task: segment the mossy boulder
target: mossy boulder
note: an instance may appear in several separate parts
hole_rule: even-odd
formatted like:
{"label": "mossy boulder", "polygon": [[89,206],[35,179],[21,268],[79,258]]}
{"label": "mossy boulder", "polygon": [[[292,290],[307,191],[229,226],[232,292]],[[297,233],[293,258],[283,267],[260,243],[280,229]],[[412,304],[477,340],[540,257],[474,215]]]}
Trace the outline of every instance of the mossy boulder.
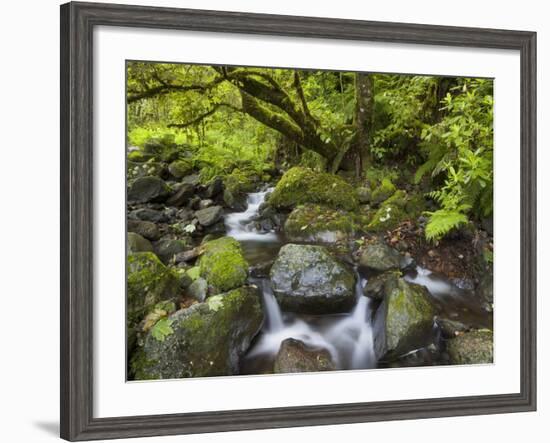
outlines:
{"label": "mossy boulder", "polygon": [[291,213],[287,219],[284,226],[284,231],[287,238],[291,241],[332,243],[347,239],[355,230],[356,225],[354,221],[355,216],[343,210],[332,209],[324,206],[312,204],[298,205]]}
{"label": "mossy boulder", "polygon": [[214,293],[225,292],[243,285],[246,281],[248,276],[248,262],[244,259],[241,247],[238,241],[230,237],[223,237],[218,239],[210,241],[204,244],[204,251],[199,260],[200,274],[208,283]]}
{"label": "mossy boulder", "polygon": [[367,271],[384,272],[393,269],[399,269],[401,262],[401,256],[398,251],[390,247],[383,240],[377,240],[366,244],[362,250],[359,261],[359,266]]}
{"label": "mossy boulder", "polygon": [[171,191],[168,185],[160,178],[152,176],[147,176],[136,179],[129,188],[127,197],[129,201],[140,202],[160,202],[165,201],[170,194]]}
{"label": "mossy boulder", "polygon": [[275,297],[283,310],[312,314],[325,314],[349,311],[355,303],[354,287],[355,283],[355,276],[346,266],[330,255],[325,246],[288,244],[282,247],[270,271],[271,282]]}
{"label": "mossy boulder", "polygon": [[397,357],[411,351],[427,345],[432,340],[434,316],[436,312],[427,289],[423,286],[409,283],[402,279],[397,279],[390,292],[386,294],[376,312],[374,320],[374,347],[376,358],[385,360]]}
{"label": "mossy boulder", "polygon": [[259,290],[255,287],[248,286],[209,298],[206,302],[195,304],[188,308],[176,312],[163,320],[161,331],[154,332],[154,327],[145,338],[143,347],[138,349],[131,359],[131,375],[135,380],[235,375],[239,373],[240,360],[249,347],[252,340],[260,329],[263,322],[263,311],[261,306]]}
{"label": "mossy boulder", "polygon": [[168,169],[169,173],[175,178],[180,179],[192,173],[193,171],[193,165],[191,159],[178,159],[169,164]]}
{"label": "mossy boulder", "polygon": [[375,186],[372,191],[371,198],[371,202],[376,205],[381,203],[386,200],[390,197],[395,193],[396,189],[395,185],[391,181],[391,180],[387,178],[383,178],[379,185]]}
{"label": "mossy boulder", "polygon": [[162,301],[174,301],[180,293],[179,278],[176,272],[162,264],[162,263],[154,253],[150,252],[138,252],[127,256],[127,323],[129,347],[131,348],[135,341],[136,326],[154,307],[158,303]]}
{"label": "mossy boulder", "polygon": [[447,350],[451,363],[459,365],[464,364],[482,364],[493,363],[493,332],[489,330],[476,330],[461,334],[447,342]]}
{"label": "mossy boulder", "polygon": [[355,210],[358,206],[358,198],[355,188],[341,178],[333,174],[317,172],[307,168],[299,167],[293,167],[285,173],[270,196],[268,202],[272,206],[281,209],[291,209],[300,204],[311,203],[318,203],[333,208],[337,208],[347,210]]}
{"label": "mossy boulder", "polygon": [[134,163],[142,163],[147,161],[151,159],[153,157],[149,154],[145,153],[141,150],[140,149],[136,149],[129,152],[128,152],[127,156],[127,160]]}
{"label": "mossy boulder", "polygon": [[308,346],[301,341],[293,338],[288,338],[282,342],[274,363],[274,373],[288,373],[311,372],[327,371],[336,369],[329,352],[324,349],[315,348]]}
{"label": "mossy boulder", "polygon": [[379,208],[374,214],[367,228],[372,231],[386,231],[394,229],[405,220],[411,218],[405,209],[406,202],[407,202],[406,194],[403,190],[398,190],[389,198],[382,203]]}
{"label": "mossy boulder", "polygon": [[136,233],[132,232],[127,232],[127,252],[131,254],[131,253],[142,252],[152,252],[153,248],[152,244],[146,239],[142,236]]}

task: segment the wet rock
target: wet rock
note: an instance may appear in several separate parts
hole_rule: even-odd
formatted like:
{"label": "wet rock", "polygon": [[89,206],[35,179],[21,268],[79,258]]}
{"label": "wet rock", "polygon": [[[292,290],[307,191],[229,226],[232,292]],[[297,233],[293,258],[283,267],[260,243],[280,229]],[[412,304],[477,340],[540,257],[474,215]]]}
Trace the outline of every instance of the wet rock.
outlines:
{"label": "wet rock", "polygon": [[245,283],[248,276],[248,264],[243,256],[240,244],[234,239],[230,237],[224,237],[205,243],[202,247],[204,251],[199,260],[200,271],[200,275],[208,281],[209,286],[213,289],[213,293],[218,293],[227,291],[241,286]]}
{"label": "wet rock", "polygon": [[165,200],[170,194],[170,189],[164,181],[158,177],[146,176],[137,179],[133,182],[128,191],[127,197],[129,201],[140,202],[160,202]]}
{"label": "wet rock", "polygon": [[212,198],[217,196],[218,195],[223,191],[223,181],[221,177],[216,177],[208,186],[206,191],[206,195],[208,198]]}
{"label": "wet rock", "polygon": [[195,186],[188,184],[182,184],[173,195],[170,196],[166,202],[169,206],[182,206],[186,204],[195,193]]}
{"label": "wet rock", "polygon": [[142,236],[150,240],[158,240],[160,237],[160,233],[158,228],[156,224],[148,221],[128,220],[127,223],[127,228],[128,232],[133,232]]}
{"label": "wet rock", "polygon": [[245,211],[247,206],[246,201],[246,195],[241,193],[234,192],[226,188],[223,194],[223,201],[226,206],[237,211]]}
{"label": "wet rock", "polygon": [[485,310],[488,312],[493,312],[493,271],[491,266],[481,277],[480,281],[477,286],[476,291],[477,296],[479,297]]}
{"label": "wet rock", "polygon": [[452,339],[447,342],[447,350],[452,364],[480,364],[493,362],[493,333],[489,330],[477,330],[462,334]]}
{"label": "wet rock", "polygon": [[183,222],[187,222],[191,221],[194,217],[194,213],[195,212],[190,209],[186,208],[182,208],[177,211],[176,216],[179,219]]}
{"label": "wet rock", "polygon": [[390,293],[386,293],[380,305],[376,311],[374,319],[374,346],[375,354],[378,359],[384,359],[393,358],[424,346],[432,340],[433,332],[433,318],[435,314],[435,310],[428,292],[424,286],[408,283],[402,279],[398,279],[395,286]]}
{"label": "wet rock", "polygon": [[436,321],[437,325],[440,327],[441,331],[443,337],[448,339],[453,338],[470,329],[468,326],[459,321],[446,318],[437,318]]}
{"label": "wet rock", "polygon": [[204,199],[206,200],[201,200],[199,203],[199,209],[204,209],[213,206],[214,202],[213,200],[209,199]]}
{"label": "wet rock", "polygon": [[129,213],[129,218],[145,221],[148,221],[158,223],[163,223],[168,221],[167,215],[161,211],[148,208],[139,208]]}
{"label": "wet rock", "polygon": [[329,254],[328,250],[321,246],[288,244],[282,247],[270,271],[270,275],[274,294],[283,310],[313,314],[322,314],[344,312],[352,308],[355,303],[354,287],[355,283],[355,275],[340,262]]}
{"label": "wet rock", "polygon": [[367,283],[363,290],[364,295],[375,300],[382,300],[387,294],[391,294],[394,288],[398,285],[398,281],[400,277],[400,273],[397,271],[389,271],[382,274],[377,275],[368,279]]}
{"label": "wet rock", "polygon": [[192,297],[199,302],[203,302],[207,298],[208,290],[208,284],[206,280],[200,277],[199,277],[189,285],[187,289],[186,294]]}
{"label": "wet rock", "polygon": [[131,360],[131,376],[137,380],[233,375],[239,373],[240,360],[249,347],[252,340],[259,330],[263,322],[263,312],[260,301],[260,293],[256,287],[243,287],[227,293],[208,298],[204,303],[195,304],[186,309],[179,310],[165,319],[160,328],[153,327],[146,337],[143,346],[134,355]]}
{"label": "wet rock", "polygon": [[210,226],[214,224],[220,220],[223,214],[223,207],[216,205],[218,206],[214,206],[196,211],[195,216],[200,224],[205,227]]}
{"label": "wet rock", "polygon": [[132,232],[127,232],[127,252],[131,254],[131,253],[142,252],[152,252],[153,248],[152,244],[146,239],[140,235],[136,233]]}
{"label": "wet rock", "polygon": [[174,261],[176,255],[182,252],[189,246],[189,242],[184,240],[178,239],[168,239],[164,240],[160,240],[155,246],[156,253],[163,263],[167,264],[168,263]]}
{"label": "wet rock", "polygon": [[269,278],[269,273],[274,261],[275,260],[269,260],[257,263],[251,265],[249,271],[251,277],[260,278]]}
{"label": "wet rock", "polygon": [[293,338],[288,338],[282,342],[274,363],[274,373],[290,373],[309,372],[328,371],[336,369],[330,354],[327,350],[309,347],[301,341]]}
{"label": "wet rock", "polygon": [[397,251],[386,244],[382,241],[375,241],[375,242],[367,244],[363,250],[359,262],[360,267],[373,271],[382,272],[394,269],[399,269],[401,264],[401,256]]}

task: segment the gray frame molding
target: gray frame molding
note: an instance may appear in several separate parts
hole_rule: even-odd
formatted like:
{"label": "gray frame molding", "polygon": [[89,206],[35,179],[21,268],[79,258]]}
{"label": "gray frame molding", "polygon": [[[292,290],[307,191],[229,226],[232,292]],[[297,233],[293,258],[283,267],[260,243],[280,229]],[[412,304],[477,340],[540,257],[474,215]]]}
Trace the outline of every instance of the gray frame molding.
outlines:
{"label": "gray frame molding", "polygon": [[[89,3],[69,3],[61,6],[61,206],[61,437],[70,441],[303,426],[528,411],[536,410],[536,33],[530,32],[302,17]],[[521,58],[521,359],[521,393],[512,394],[361,403],[231,411],[217,411],[183,414],[102,418],[93,418],[92,328],[93,280],[93,226],[92,62],[93,27],[97,25],[261,34],[280,36],[307,37],[518,50]]]}

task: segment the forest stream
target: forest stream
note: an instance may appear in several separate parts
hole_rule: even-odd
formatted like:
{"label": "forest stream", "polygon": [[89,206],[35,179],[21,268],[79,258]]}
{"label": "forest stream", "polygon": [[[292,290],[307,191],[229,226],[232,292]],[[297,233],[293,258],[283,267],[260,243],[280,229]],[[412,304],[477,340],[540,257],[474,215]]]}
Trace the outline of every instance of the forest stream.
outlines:
{"label": "forest stream", "polygon": [[[289,338],[297,339],[314,349],[326,349],[330,354],[336,369],[367,369],[379,367],[373,347],[373,307],[374,301],[364,296],[363,291],[368,280],[355,269],[356,279],[355,289],[356,303],[350,313],[319,316],[305,315],[282,311],[274,297],[269,278],[251,277],[250,282],[261,289],[265,321],[261,331],[244,357],[241,366],[241,374],[249,374],[270,373],[282,342]],[[274,188],[268,188],[264,191],[247,194],[247,210],[227,214],[224,219],[228,235],[240,242],[245,257],[252,267],[258,264],[270,263],[274,261],[281,247],[287,242],[283,234],[258,230],[255,223],[259,215],[259,209],[268,193]],[[436,275],[427,269],[418,266],[403,276],[407,281],[425,286],[440,309],[447,317],[480,327],[489,327],[490,320],[479,302],[472,293],[458,287],[443,276]],[[441,357],[434,352],[433,346],[410,351],[400,365],[427,365],[444,363]],[[434,329],[433,340],[438,341],[437,330]]]}
{"label": "forest stream", "polygon": [[128,380],[147,380],[443,365],[491,364],[493,360],[493,87],[492,79],[274,68],[197,65],[133,61],[127,63],[127,141],[126,145],[127,259],[126,311]]}

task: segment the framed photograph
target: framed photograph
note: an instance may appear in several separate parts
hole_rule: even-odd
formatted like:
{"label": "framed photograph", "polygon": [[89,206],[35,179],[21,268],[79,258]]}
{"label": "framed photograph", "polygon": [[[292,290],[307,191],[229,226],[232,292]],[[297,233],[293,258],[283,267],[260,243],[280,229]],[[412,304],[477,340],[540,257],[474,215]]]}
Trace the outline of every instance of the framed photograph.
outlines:
{"label": "framed photograph", "polygon": [[71,441],[529,411],[536,410],[536,34],[531,32],[87,3],[61,5],[61,437]]}

